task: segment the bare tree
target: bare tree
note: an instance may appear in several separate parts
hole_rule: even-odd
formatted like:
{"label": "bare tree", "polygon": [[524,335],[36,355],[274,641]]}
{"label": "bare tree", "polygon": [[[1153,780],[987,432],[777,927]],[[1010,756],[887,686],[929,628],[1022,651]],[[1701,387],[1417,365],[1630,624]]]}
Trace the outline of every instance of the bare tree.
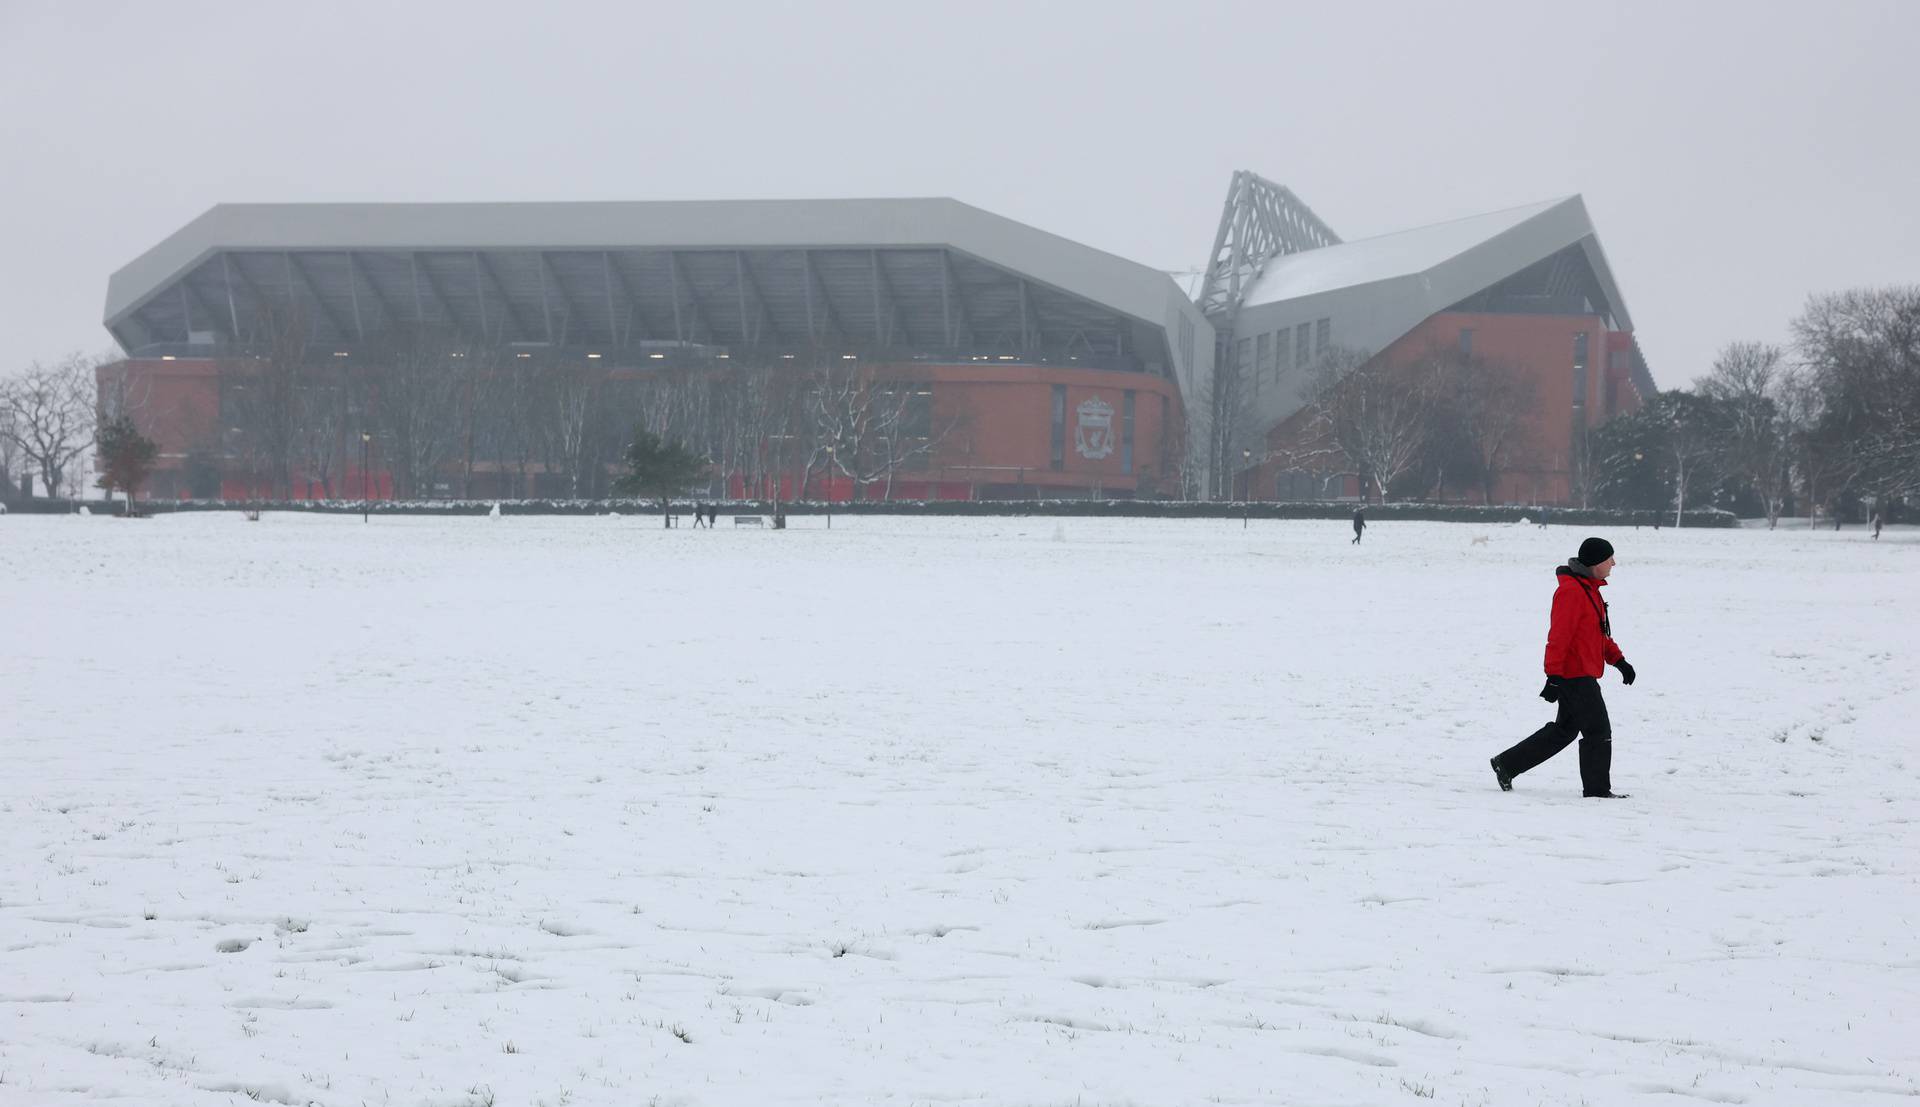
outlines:
{"label": "bare tree", "polygon": [[1307,440],[1311,448],[1323,453],[1334,446],[1362,478],[1362,499],[1370,482],[1384,499],[1388,488],[1416,465],[1435,425],[1436,393],[1430,363],[1420,360],[1397,362],[1367,356],[1364,352],[1337,349],[1330,351],[1315,370],[1314,401],[1309,417]]}
{"label": "bare tree", "polygon": [[783,494],[777,483],[797,462],[797,444],[807,428],[808,415],[803,400],[806,393],[804,376],[778,363],[747,364],[735,362],[715,383],[716,454],[723,476],[737,473],[748,496],[758,495],[772,479],[774,500]]}
{"label": "bare tree", "polygon": [[884,480],[889,495],[894,471],[919,459],[929,458],[959,422],[949,417],[936,426],[932,419],[931,390],[924,383],[905,379],[880,379],[873,368],[850,359],[831,359],[813,376],[808,401],[814,433],[813,449],[808,460],[809,470],[824,458],[830,473],[836,471],[852,480],[854,499],[860,499],[867,484]]}
{"label": "bare tree", "polygon": [[1814,297],[1793,324],[1795,343],[1821,394],[1821,423],[1817,435],[1849,461],[1848,482],[1876,496],[1907,495],[1920,490],[1920,285],[1856,290]]}
{"label": "bare tree", "polygon": [[719,476],[724,486],[730,487],[734,477],[738,477],[743,492],[754,488],[767,467],[768,423],[765,407],[775,378],[772,367],[764,364],[751,366],[744,364],[729,365],[728,371],[715,381],[714,407],[718,440],[716,454]]}
{"label": "bare tree", "polygon": [[19,467],[21,455],[19,442],[16,436],[17,420],[6,390],[6,382],[0,382],[0,495],[10,498],[21,489],[21,473]]}
{"label": "bare tree", "polygon": [[461,427],[460,401],[463,381],[454,353],[459,350],[459,341],[442,330],[403,325],[384,334],[378,344],[380,366],[373,376],[358,383],[367,390],[367,404],[381,441],[382,453],[394,470],[399,495],[418,498],[432,494],[439,469],[453,458]]}
{"label": "bare tree", "polygon": [[68,467],[92,445],[96,418],[96,383],[93,364],[84,356],[75,352],[48,367],[36,362],[19,376],[0,382],[0,410],[7,412],[7,418],[0,418],[0,435],[4,435],[23,460],[23,466],[38,469],[48,496],[54,496],[74,478]]}
{"label": "bare tree", "polygon": [[877,395],[878,405],[890,415],[882,420],[875,440],[877,447],[873,458],[884,481],[883,499],[891,500],[896,475],[902,471],[927,470],[941,446],[965,420],[963,416],[952,412],[936,419],[931,382],[897,379],[885,383]]}
{"label": "bare tree", "polygon": [[1141,493],[1151,496],[1164,495],[1170,487],[1181,501],[1192,499],[1196,491],[1195,482],[1196,465],[1190,455],[1191,432],[1186,413],[1169,401],[1164,408],[1167,417],[1161,426],[1160,450],[1156,465],[1142,467],[1138,484]]}
{"label": "bare tree", "polygon": [[342,493],[336,489],[336,477],[344,459],[342,454],[350,384],[346,367],[342,365],[315,367],[302,374],[295,392],[295,422],[294,463],[307,481],[318,481],[328,499]]}
{"label": "bare tree", "polygon": [[1486,504],[1491,504],[1501,475],[1529,456],[1532,447],[1535,392],[1532,377],[1510,363],[1455,351],[1438,350],[1429,359],[1437,375],[1436,386],[1461,443],[1472,456]]}
{"label": "bare tree", "polygon": [[288,498],[302,441],[302,389],[306,375],[311,329],[306,313],[297,306],[267,302],[257,312],[244,359],[220,366],[223,409],[231,429],[238,432],[242,440],[235,445],[257,475],[267,478],[272,496]]}
{"label": "bare tree", "polygon": [[1789,489],[1806,505],[1809,526],[1815,526],[1811,506],[1823,502],[1830,485],[1843,485],[1851,465],[1840,445],[1823,433],[1825,400],[1816,372],[1811,367],[1802,364],[1789,366],[1783,374],[1777,394],[1784,430]]}
{"label": "bare tree", "polygon": [[483,358],[478,372],[470,375],[472,435],[476,441],[474,451],[515,474],[514,495],[527,496],[529,475],[548,438],[549,410],[546,403],[546,387],[541,369],[531,357],[508,356],[503,350],[494,358]]}
{"label": "bare tree", "polygon": [[1256,457],[1264,457],[1266,453],[1260,427],[1256,424],[1253,383],[1254,366],[1247,364],[1244,343],[1235,343],[1235,349],[1222,358],[1213,375],[1202,390],[1202,400],[1209,412],[1208,467],[1213,475],[1215,496],[1225,498],[1240,498],[1235,476],[1244,466],[1247,451]]}
{"label": "bare tree", "polygon": [[1674,486],[1675,527],[1682,526],[1684,508],[1690,492],[1704,491],[1722,476],[1725,453],[1726,428],[1717,404],[1704,397],[1681,389],[1658,393],[1650,407],[1652,418],[1663,426]]}
{"label": "bare tree", "polygon": [[[770,475],[775,506],[788,495],[783,486],[784,478],[800,466],[810,447],[812,428],[805,401],[809,393],[808,383],[804,376],[774,364],[762,384],[754,404],[757,422],[765,437],[763,473]],[[803,486],[792,491],[795,496],[804,496],[805,492]]]}
{"label": "bare tree", "polygon": [[605,372],[597,368],[597,362],[586,366],[565,367],[549,371],[544,390],[548,418],[545,423],[548,430],[547,449],[550,469],[558,469],[568,475],[570,495],[576,498],[586,495],[593,482],[589,470],[595,459],[598,402],[606,380]]}
{"label": "bare tree", "polygon": [[461,476],[459,496],[471,498],[477,451],[481,443],[482,427],[499,386],[502,362],[506,359],[507,350],[483,335],[469,338],[455,353],[458,362],[462,393],[460,403],[460,458]]}
{"label": "bare tree", "polygon": [[152,389],[152,378],[147,374],[134,372],[131,363],[125,359],[109,353],[94,358],[96,379],[98,387],[98,405],[97,418],[103,423],[143,411],[147,408]]}
{"label": "bare tree", "polygon": [[1762,502],[1770,529],[1776,526],[1790,488],[1790,428],[1784,416],[1789,407],[1783,401],[1787,383],[1785,353],[1779,346],[1755,342],[1733,342],[1722,348],[1707,376],[1700,383],[1700,393],[1719,404],[1726,419],[1723,470],[1747,483]]}

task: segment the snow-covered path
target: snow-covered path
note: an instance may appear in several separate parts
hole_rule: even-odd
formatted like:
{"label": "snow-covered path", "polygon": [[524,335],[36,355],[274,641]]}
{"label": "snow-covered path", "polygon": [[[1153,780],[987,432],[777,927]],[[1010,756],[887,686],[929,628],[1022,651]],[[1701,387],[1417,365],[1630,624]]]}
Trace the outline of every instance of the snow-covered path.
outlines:
{"label": "snow-covered path", "polygon": [[1607,682],[1623,802],[1582,801],[1572,750],[1498,793],[1485,759],[1549,717],[1535,693],[1552,571],[1583,535],[1563,528],[1376,523],[1356,549],[1343,523],[1050,520],[797,519],[789,532],[672,530],[645,518],[428,520],[210,515],[137,522],[15,516],[0,521],[0,818],[0,1103],[568,1104],[1012,1103],[1912,1104],[1920,1093],[1920,740],[1920,532],[1618,531],[1613,616],[1639,683]]}

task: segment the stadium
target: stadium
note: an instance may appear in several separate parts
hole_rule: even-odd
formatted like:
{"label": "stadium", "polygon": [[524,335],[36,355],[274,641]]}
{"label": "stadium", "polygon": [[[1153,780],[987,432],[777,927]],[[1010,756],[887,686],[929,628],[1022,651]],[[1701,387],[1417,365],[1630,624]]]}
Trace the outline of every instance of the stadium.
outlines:
{"label": "stadium", "polygon": [[1124,259],[949,199],[466,204],[219,204],[110,277],[104,323],[127,357],[98,371],[103,413],[128,413],[161,453],[147,496],[168,498],[605,496],[635,427],[682,442],[712,461],[712,495],[843,500],[1229,496],[1271,499],[1358,497],[1363,481],[1335,459],[1304,469],[1281,446],[1313,398],[1311,368],[1339,348],[1387,358],[1443,341],[1517,362],[1538,379],[1540,451],[1501,486],[1501,497],[1552,503],[1571,495],[1575,445],[1589,423],[1634,406],[1653,389],[1617,287],[1579,197],[1346,244],[1288,191],[1251,173],[1236,173],[1206,267],[1176,274]]}

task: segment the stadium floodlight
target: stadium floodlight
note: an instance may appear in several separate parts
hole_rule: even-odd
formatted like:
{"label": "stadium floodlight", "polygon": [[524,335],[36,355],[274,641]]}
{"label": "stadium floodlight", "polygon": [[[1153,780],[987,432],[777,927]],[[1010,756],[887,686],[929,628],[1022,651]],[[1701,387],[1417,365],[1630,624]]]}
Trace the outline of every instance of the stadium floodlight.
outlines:
{"label": "stadium floodlight", "polygon": [[349,356],[348,351],[335,351],[332,356],[339,358],[344,358]]}
{"label": "stadium floodlight", "polygon": [[648,355],[652,359],[664,359],[666,355],[663,353],[655,352]]}
{"label": "stadium floodlight", "polygon": [[602,359],[602,354],[595,352],[591,352],[586,355],[588,359]]}
{"label": "stadium floodlight", "polygon": [[162,355],[161,360],[166,361],[171,361],[176,360],[176,355]]}

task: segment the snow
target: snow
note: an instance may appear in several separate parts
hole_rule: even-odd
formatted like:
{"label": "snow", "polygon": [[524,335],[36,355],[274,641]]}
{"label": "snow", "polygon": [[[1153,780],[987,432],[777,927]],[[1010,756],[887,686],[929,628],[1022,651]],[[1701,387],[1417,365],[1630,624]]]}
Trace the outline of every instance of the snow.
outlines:
{"label": "snow", "polygon": [[1275,303],[1324,292],[1425,272],[1575,198],[1560,198],[1289,254],[1272,259],[1245,293],[1244,306]]}
{"label": "snow", "polygon": [[1622,802],[1581,800],[1573,750],[1498,792],[1485,760],[1548,717],[1535,698],[1552,570],[1585,534],[1565,528],[1376,522],[1356,548],[1346,522],[836,518],[794,517],[788,531],[663,529],[650,517],[416,519],[182,514],[140,523],[15,515],[0,525],[1,672],[0,1103],[504,1104],[1913,1103],[1920,1092],[1920,958],[1915,945],[1920,531],[1619,530],[1610,599],[1637,685],[1607,681]]}

